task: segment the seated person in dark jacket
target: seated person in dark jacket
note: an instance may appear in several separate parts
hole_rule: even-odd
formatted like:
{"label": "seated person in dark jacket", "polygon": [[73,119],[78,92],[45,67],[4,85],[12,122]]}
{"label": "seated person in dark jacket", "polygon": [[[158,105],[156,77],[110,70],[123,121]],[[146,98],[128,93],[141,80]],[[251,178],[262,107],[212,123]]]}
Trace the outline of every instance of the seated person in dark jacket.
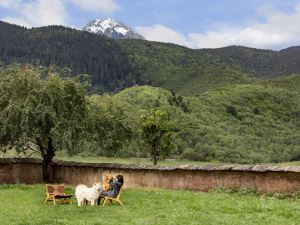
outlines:
{"label": "seated person in dark jacket", "polygon": [[116,179],[114,179],[112,178],[109,183],[111,189],[108,191],[102,191],[102,193],[101,193],[98,201],[98,205],[100,204],[101,198],[102,196],[115,197],[118,195],[121,188],[124,182],[123,176],[121,175],[117,175]]}

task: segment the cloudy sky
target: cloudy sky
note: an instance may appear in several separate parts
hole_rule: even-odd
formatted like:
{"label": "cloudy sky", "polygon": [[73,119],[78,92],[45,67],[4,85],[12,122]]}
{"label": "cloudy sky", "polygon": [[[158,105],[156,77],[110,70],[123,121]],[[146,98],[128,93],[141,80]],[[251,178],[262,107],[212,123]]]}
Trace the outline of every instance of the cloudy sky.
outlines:
{"label": "cloudy sky", "polygon": [[111,17],[128,24],[147,39],[156,41],[169,42],[187,46],[191,48],[214,48],[232,45],[236,45],[277,50],[295,45],[300,45],[300,0],[143,0],[22,0],[0,0],[0,19],[12,23],[29,27],[33,27],[57,24],[78,28],[82,28],[88,21],[98,18]]}

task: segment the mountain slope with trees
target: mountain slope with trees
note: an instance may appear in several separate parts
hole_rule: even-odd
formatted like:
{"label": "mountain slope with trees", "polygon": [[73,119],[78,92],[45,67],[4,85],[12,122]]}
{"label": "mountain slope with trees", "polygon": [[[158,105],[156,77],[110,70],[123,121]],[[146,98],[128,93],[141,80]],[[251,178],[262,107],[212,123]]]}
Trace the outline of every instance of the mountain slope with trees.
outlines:
{"label": "mountain slope with trees", "polygon": [[234,67],[238,67],[242,69],[242,71],[253,74],[258,78],[269,78],[296,73],[300,73],[300,47],[298,46],[292,47],[278,51],[267,50],[251,48],[239,46],[229,46],[224,48],[212,49],[202,49],[197,51],[202,52],[207,52],[215,56],[218,60],[218,61]]}
{"label": "mountain slope with trees", "polygon": [[[13,148],[23,151],[31,143],[35,142],[36,136],[43,138],[41,149],[49,148],[49,136],[53,142],[52,148],[68,151],[70,155],[79,153],[115,157],[149,157],[150,148],[145,138],[145,122],[144,118],[152,118],[151,112],[166,112],[168,116],[168,124],[167,128],[172,134],[166,139],[169,147],[168,152],[171,157],[202,161],[210,161],[240,163],[262,163],[292,161],[300,159],[300,93],[299,88],[300,82],[299,75],[286,76],[270,80],[259,81],[251,84],[234,84],[230,86],[217,88],[195,96],[182,96],[159,87],[143,86],[131,87],[112,95],[107,94],[101,95],[86,93],[81,85],[76,83],[75,79],[61,79],[54,74],[49,74],[45,80],[40,77],[40,68],[12,68],[0,72],[0,90],[2,94],[0,98],[0,142],[0,152]],[[162,144],[163,148],[168,145]]]}
{"label": "mountain slope with trees", "polygon": [[[133,136],[138,137],[140,132],[138,118],[149,110],[159,108],[167,111],[173,124],[176,135],[174,141],[178,147],[172,150],[173,157],[179,157],[192,160],[244,163],[261,163],[300,160],[300,103],[299,92],[289,90],[295,81],[294,77],[285,77],[285,87],[277,87],[284,81],[278,80],[252,84],[240,84],[209,91],[198,96],[190,97],[180,96],[160,88],[156,88],[148,86],[129,88],[110,97],[104,97],[123,105],[125,112],[135,134]],[[126,147],[119,155],[142,156],[143,152],[136,152],[137,149],[142,151],[143,145],[138,138],[135,138],[130,146]]]}
{"label": "mountain slope with trees", "polygon": [[29,63],[34,65],[66,67],[71,69],[71,74],[77,75],[82,74],[86,74],[90,75],[90,81],[94,90],[99,92],[112,91],[116,91],[137,84],[142,84],[139,73],[129,61],[128,57],[114,40],[94,34],[60,26],[52,26],[28,29],[18,26],[5,23],[0,21],[0,60],[6,64],[15,62],[22,63]]}
{"label": "mountain slope with trees", "polygon": [[99,35],[60,26],[52,26],[28,29],[0,21],[0,62],[7,64],[14,62],[46,66],[53,66],[70,69],[68,76],[88,75],[91,86],[89,90],[99,93],[114,92],[136,85],[148,84],[170,90],[182,95],[191,95],[200,94],[215,88],[227,86],[234,84],[251,83],[257,80],[287,75],[300,72],[300,47],[293,47],[279,51],[264,50],[234,46],[217,49],[202,49],[196,50],[173,44],[161,43],[142,40],[113,40]]}

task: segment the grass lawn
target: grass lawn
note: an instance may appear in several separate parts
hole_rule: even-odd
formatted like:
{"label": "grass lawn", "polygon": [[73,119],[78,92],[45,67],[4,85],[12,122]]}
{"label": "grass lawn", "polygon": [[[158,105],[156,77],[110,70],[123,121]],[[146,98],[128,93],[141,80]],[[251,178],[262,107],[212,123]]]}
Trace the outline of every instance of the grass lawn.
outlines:
{"label": "grass lawn", "polygon": [[[58,155],[55,159],[67,161],[85,162],[88,163],[113,163],[128,164],[149,165],[153,165],[153,161],[149,159],[145,158],[119,158],[103,157],[99,156],[95,157],[72,156]],[[232,163],[210,162],[204,162],[196,161],[173,159],[166,159],[164,160],[160,160],[158,161],[158,165],[163,166],[169,166],[190,165],[200,166],[203,165],[227,165]],[[272,163],[267,163],[264,165],[286,166],[300,166],[300,161],[292,161],[294,162]],[[261,164],[259,165],[263,165],[265,164]]]}
{"label": "grass lawn", "polygon": [[[300,224],[300,200],[294,199],[280,199],[272,197],[267,197],[261,198],[253,193],[229,193],[217,191],[206,193],[184,191],[180,191],[140,189],[127,189],[122,194],[122,198],[125,205],[124,207],[114,204],[109,204],[105,207],[95,207],[87,206],[79,207],[75,204],[53,205],[51,202],[44,206],[43,202],[45,195],[44,185],[2,185],[0,188],[0,225],[23,224],[38,224],[42,225],[53,224],[68,224],[72,225],[89,224],[100,224],[121,225],[119,224],[142,225],[153,224],[153,225],[176,224],[180,225],[187,224],[209,224],[214,225],[218,224],[239,225],[244,224],[275,225]],[[75,191],[71,188],[67,188],[67,192],[72,193]]]}
{"label": "grass lawn", "polygon": [[[111,157],[93,156],[82,156],[78,155],[72,156],[67,155],[65,152],[59,151],[55,155],[54,160],[74,161],[78,162],[95,163],[113,163],[128,164],[149,165],[153,165],[153,161],[147,158],[115,158]],[[167,166],[175,166],[187,164],[192,165],[199,165],[216,164],[220,164],[222,163],[203,162],[199,162],[186,160],[172,159],[167,159],[163,160],[159,160],[158,165]],[[32,152],[25,152],[25,154],[21,154],[17,155],[15,151],[11,150],[12,151],[9,151],[5,154],[0,155],[0,158],[7,158],[20,157],[20,158],[24,157],[28,157]],[[33,154],[29,157],[36,158],[40,158],[42,157],[38,154]]]}
{"label": "grass lawn", "polygon": [[[153,165],[153,161],[147,158],[117,158],[97,156],[83,156],[79,155],[71,156],[67,155],[65,152],[59,151],[55,155],[54,160],[75,161],[75,162],[98,163],[115,163],[126,164],[149,165]],[[209,162],[203,162],[186,160],[176,159],[166,159],[164,160],[159,160],[157,164],[163,166],[167,166],[192,165],[222,165],[229,164],[231,163]],[[0,158],[27,157],[29,156],[33,158],[41,158],[40,154],[35,154],[29,155],[33,152],[26,152],[25,154],[21,154],[17,155],[15,151],[11,150],[5,154],[0,155]],[[300,166],[300,161],[292,161],[294,162],[272,163],[266,163],[266,165],[287,166]]]}

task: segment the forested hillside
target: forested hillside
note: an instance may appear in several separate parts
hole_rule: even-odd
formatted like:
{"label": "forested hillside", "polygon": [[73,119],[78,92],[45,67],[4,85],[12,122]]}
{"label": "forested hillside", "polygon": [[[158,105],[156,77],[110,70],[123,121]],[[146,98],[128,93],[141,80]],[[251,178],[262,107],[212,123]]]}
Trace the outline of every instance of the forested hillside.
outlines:
{"label": "forested hillside", "polygon": [[217,87],[224,86],[235,83],[247,83],[253,81],[254,77],[244,72],[241,72],[241,69],[226,65],[225,63],[219,62],[217,58],[211,54],[207,52],[200,53],[196,50],[186,48],[182,46],[141,40],[119,40],[122,46],[128,54],[133,63],[138,67],[141,72],[143,78],[148,81],[153,85],[167,89],[183,95],[191,95],[198,94]]}
{"label": "forested hillside", "polygon": [[46,66],[55,65],[61,67],[66,67],[71,69],[73,75],[86,74],[91,75],[91,81],[94,91],[102,92],[119,90],[137,84],[142,84],[139,73],[129,61],[127,56],[115,42],[114,40],[97,35],[60,26],[51,26],[39,28],[28,29],[5,23],[0,21],[0,61],[8,64],[13,62],[28,63],[35,65],[41,65]]}
{"label": "forested hillside", "polygon": [[293,47],[279,51],[266,50],[236,46],[232,46],[216,49],[201,49],[195,50],[172,44],[144,41],[146,40],[124,40],[119,41],[130,57],[134,64],[138,65],[142,73],[143,77],[152,81],[154,85],[171,90],[183,95],[192,95],[201,93],[219,87],[237,83],[248,83],[260,79],[272,78],[300,72],[300,47]]}
{"label": "forested hillside", "polygon": [[167,89],[182,95],[194,95],[203,93],[209,90],[234,84],[250,83],[259,79],[271,78],[300,72],[300,47],[293,47],[279,51],[264,50],[233,46],[217,49],[203,49],[195,50],[172,44],[153,42],[142,40],[115,40],[106,38],[102,36],[60,26],[53,26],[29,29],[6,23],[0,21],[0,61],[6,65],[13,62],[28,63],[35,65],[52,66],[71,69],[70,75],[89,74],[92,85],[90,89],[98,93],[116,92],[130,86],[147,84]]}
{"label": "forested hillside", "polygon": [[260,49],[250,48],[239,46],[230,46],[225,48],[213,49],[207,49],[197,50],[200,52],[205,52],[209,53],[213,55],[217,58],[219,62],[223,62],[227,65],[240,68],[245,72],[254,74],[258,78],[269,78],[276,77],[282,75],[286,75],[300,72],[300,47],[293,47],[289,48],[279,51],[266,50]]}
{"label": "forested hillside", "polygon": [[[149,157],[149,147],[142,136],[141,116],[152,110],[164,110],[169,114],[174,145],[170,153],[170,157],[202,161],[232,162],[239,163],[261,163],[300,160],[300,93],[299,88],[300,82],[299,75],[293,75],[274,79],[255,82],[251,84],[234,84],[230,86],[217,88],[195,96],[182,96],[159,87],[143,86],[131,87],[112,95],[107,94],[101,95],[86,93],[86,113],[77,124],[84,133],[78,140],[81,146],[69,148],[69,154],[75,154],[130,157]],[[0,74],[0,89],[3,93],[1,100],[0,116],[7,118],[6,114],[12,110],[9,106],[18,96],[14,113],[7,114],[17,119],[23,111],[26,123],[22,122],[20,126],[32,121],[28,117],[34,115],[39,107],[35,106],[44,103],[47,110],[54,109],[53,113],[45,112],[45,119],[50,115],[57,115],[57,105],[59,101],[54,99],[45,101],[43,99],[52,99],[40,93],[44,93],[36,90],[35,83],[44,86],[44,82],[65,83],[63,78],[60,82],[55,74],[49,73],[45,82],[41,77],[41,68],[21,67],[12,66],[12,68],[4,70]],[[0,138],[3,142],[9,137],[13,137],[16,130],[13,125],[4,119],[2,123],[8,128],[3,129]],[[23,92],[15,92],[8,87],[12,87]],[[71,94],[65,98],[71,97],[77,98]],[[72,139],[66,138],[67,144]],[[64,149],[61,145],[56,148]],[[58,134],[54,131],[53,137]],[[56,98],[61,96],[53,94]],[[49,83],[49,88],[53,86]]]}
{"label": "forested hillside", "polygon": [[[288,86],[282,88],[276,87],[279,81],[275,81],[270,85],[258,84],[236,85],[207,92],[196,97],[184,97],[173,94],[163,89],[150,87],[135,87],[127,89],[111,97],[115,101],[119,101],[125,104],[126,111],[133,127],[133,130],[138,132],[139,128],[136,119],[145,111],[157,107],[166,109],[170,114],[175,127],[177,148],[173,150],[173,156],[185,158],[192,160],[249,163],[278,162],[296,160],[300,160],[300,100],[299,96],[296,92],[287,90],[290,85],[294,85],[295,80],[291,78]],[[132,141],[133,149],[141,149],[137,146],[142,146],[138,140]]]}

